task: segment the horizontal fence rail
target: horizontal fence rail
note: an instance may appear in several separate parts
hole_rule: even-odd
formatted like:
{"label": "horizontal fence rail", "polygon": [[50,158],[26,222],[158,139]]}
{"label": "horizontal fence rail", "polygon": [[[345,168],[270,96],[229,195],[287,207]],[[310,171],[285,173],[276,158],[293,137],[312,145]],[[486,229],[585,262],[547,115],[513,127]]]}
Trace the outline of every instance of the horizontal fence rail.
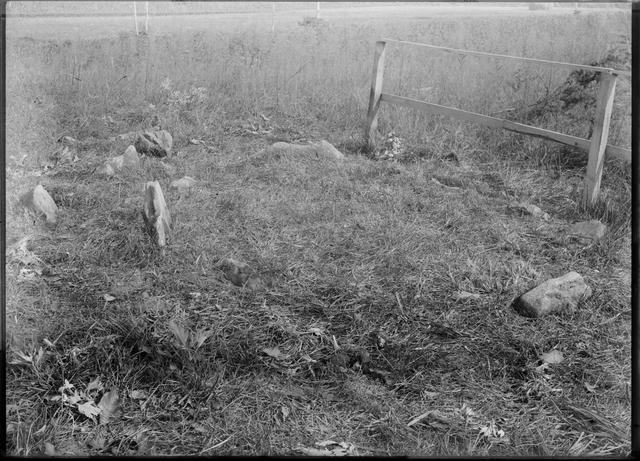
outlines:
{"label": "horizontal fence rail", "polygon": [[555,67],[562,67],[566,68],[590,71],[606,73],[616,75],[630,77],[632,72],[601,67],[577,64],[563,62],[530,58],[492,53],[467,50],[453,48],[392,39],[381,39],[386,43],[395,43],[407,45],[416,46],[433,49],[449,53],[465,55],[471,55],[496,58],[509,60],[513,60],[537,64],[552,65]]}
{"label": "horizontal fence rail", "polygon": [[[585,179],[585,201],[592,204],[596,201],[599,191],[605,154],[629,162],[631,161],[631,151],[622,147],[607,145],[607,141],[617,76],[631,76],[630,72],[607,68],[513,56],[473,51],[391,39],[384,39],[376,43],[366,130],[365,136],[368,143],[373,146],[374,135],[377,128],[377,116],[381,102],[413,108],[426,112],[448,116],[494,128],[498,128],[561,143],[590,152]],[[499,58],[595,72],[602,74],[599,88],[593,132],[590,140],[490,116],[382,92],[385,54],[387,42],[416,46],[457,54]]]}

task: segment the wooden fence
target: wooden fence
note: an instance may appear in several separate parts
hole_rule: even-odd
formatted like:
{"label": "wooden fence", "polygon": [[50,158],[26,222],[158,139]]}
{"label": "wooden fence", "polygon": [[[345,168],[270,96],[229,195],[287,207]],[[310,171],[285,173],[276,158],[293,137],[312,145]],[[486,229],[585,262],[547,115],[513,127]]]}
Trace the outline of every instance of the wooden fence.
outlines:
{"label": "wooden fence", "polygon": [[[377,116],[381,102],[409,107],[427,112],[441,114],[495,128],[499,128],[566,144],[587,151],[589,156],[585,180],[585,201],[590,204],[594,204],[599,193],[605,154],[631,162],[631,150],[620,147],[608,145],[607,141],[617,77],[622,76],[630,77],[631,73],[608,68],[496,54],[458,49],[412,42],[388,39],[384,39],[376,42],[374,57],[373,72],[365,136],[368,143],[373,145],[374,133],[377,128]],[[417,46],[454,54],[479,56],[520,61],[545,65],[598,72],[601,74],[593,131],[590,140],[511,121],[395,95],[382,92],[386,46],[389,42],[405,45]]]}

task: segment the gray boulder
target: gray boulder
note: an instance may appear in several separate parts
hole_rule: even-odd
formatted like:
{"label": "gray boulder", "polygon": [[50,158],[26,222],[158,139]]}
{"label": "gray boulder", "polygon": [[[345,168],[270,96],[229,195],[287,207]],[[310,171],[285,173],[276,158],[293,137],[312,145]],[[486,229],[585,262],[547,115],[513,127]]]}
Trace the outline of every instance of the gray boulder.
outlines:
{"label": "gray boulder", "polygon": [[271,158],[281,158],[285,157],[292,158],[319,158],[341,160],[345,158],[344,154],[339,151],[331,144],[324,140],[306,144],[295,144],[283,142],[277,142],[257,154],[259,156],[265,156]]}
{"label": "gray boulder", "polygon": [[173,142],[172,136],[165,130],[147,130],[138,135],[134,144],[135,148],[141,154],[156,157],[165,157],[170,155]]}
{"label": "gray boulder", "polygon": [[58,208],[55,202],[42,185],[37,185],[33,190],[23,195],[22,200],[24,205],[32,209],[39,214],[45,214],[47,223],[56,223]]}
{"label": "gray boulder", "polygon": [[607,226],[598,220],[590,220],[588,221],[578,222],[569,227],[568,231],[568,237],[572,239],[576,239],[584,243],[589,243],[597,241],[603,238],[606,233]]}
{"label": "gray boulder", "polygon": [[569,310],[575,310],[580,300],[590,297],[592,293],[591,289],[584,281],[581,275],[576,272],[572,271],[563,276],[545,281],[537,287],[522,295],[513,302],[514,309],[520,314],[527,317],[538,317],[553,313],[560,313]]}

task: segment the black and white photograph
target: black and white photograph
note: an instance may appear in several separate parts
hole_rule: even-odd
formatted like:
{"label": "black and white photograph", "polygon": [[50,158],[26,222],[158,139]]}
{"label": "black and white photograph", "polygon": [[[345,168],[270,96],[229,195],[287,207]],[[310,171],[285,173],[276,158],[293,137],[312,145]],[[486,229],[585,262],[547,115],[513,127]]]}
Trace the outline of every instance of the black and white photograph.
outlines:
{"label": "black and white photograph", "polygon": [[625,457],[632,455],[632,101],[632,2],[286,2],[176,1],[6,1],[2,6],[5,94],[4,270],[5,430],[4,457],[164,456]]}

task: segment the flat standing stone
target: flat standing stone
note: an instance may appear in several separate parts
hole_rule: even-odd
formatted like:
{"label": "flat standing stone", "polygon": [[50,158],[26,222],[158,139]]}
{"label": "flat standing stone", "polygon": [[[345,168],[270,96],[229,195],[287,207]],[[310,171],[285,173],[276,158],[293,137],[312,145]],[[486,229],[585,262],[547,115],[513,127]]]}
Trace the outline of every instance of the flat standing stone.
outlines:
{"label": "flat standing stone", "polygon": [[145,189],[145,198],[143,212],[143,217],[147,226],[153,229],[157,244],[161,247],[165,246],[168,235],[170,231],[171,219],[161,188],[158,181],[146,182]]}
{"label": "flat standing stone", "polygon": [[607,230],[607,226],[598,220],[590,220],[588,221],[578,222],[569,227],[568,232],[568,236],[571,238],[576,238],[579,240],[588,242],[591,241],[597,241],[603,238]]}
{"label": "flat standing stone", "polygon": [[583,277],[576,272],[572,271],[560,277],[548,280],[526,293],[522,295],[514,301],[513,306],[518,313],[527,317],[538,317],[552,313],[556,313],[575,309],[580,300],[591,296],[592,290],[584,281]]}

